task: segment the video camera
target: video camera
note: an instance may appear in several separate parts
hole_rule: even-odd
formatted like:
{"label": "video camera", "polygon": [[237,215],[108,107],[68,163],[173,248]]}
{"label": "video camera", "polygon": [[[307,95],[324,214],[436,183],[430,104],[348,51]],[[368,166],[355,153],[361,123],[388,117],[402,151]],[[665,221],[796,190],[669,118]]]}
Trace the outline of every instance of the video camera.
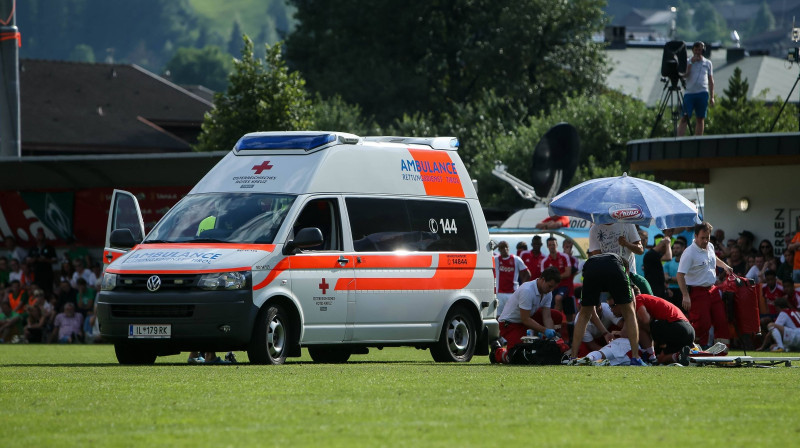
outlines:
{"label": "video camera", "polygon": [[667,78],[671,81],[672,85],[676,86],[679,79],[686,73],[687,67],[687,51],[685,42],[681,41],[669,41],[664,46],[662,58],[661,73],[662,77]]}

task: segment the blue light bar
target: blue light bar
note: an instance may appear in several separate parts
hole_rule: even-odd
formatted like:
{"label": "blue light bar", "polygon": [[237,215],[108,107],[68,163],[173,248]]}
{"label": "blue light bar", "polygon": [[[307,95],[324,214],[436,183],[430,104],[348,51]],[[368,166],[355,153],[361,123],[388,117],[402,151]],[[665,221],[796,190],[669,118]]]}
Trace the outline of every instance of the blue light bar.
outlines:
{"label": "blue light bar", "polygon": [[332,134],[312,134],[308,135],[255,135],[242,137],[236,144],[234,149],[239,151],[246,150],[270,150],[301,149],[307,151],[327,144],[336,141],[336,135]]}

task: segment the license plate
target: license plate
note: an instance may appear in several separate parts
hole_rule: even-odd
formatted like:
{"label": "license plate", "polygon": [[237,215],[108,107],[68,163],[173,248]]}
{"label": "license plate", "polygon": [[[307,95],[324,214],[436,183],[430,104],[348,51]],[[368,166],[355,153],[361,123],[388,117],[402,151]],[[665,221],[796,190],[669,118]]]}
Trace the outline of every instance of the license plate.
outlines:
{"label": "license plate", "polygon": [[156,339],[171,338],[171,324],[146,325],[130,324],[129,327],[129,333],[128,338]]}

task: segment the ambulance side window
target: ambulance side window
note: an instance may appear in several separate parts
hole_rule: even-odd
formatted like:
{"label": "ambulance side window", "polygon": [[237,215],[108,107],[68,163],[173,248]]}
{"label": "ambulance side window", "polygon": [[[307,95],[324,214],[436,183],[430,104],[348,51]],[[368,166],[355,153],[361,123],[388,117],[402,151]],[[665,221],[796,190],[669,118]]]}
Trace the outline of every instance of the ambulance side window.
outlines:
{"label": "ambulance side window", "polygon": [[292,239],[302,228],[315,227],[319,228],[323,236],[323,244],[319,246],[302,249],[305,251],[339,251],[343,250],[342,244],[341,221],[338,204],[336,198],[326,198],[322,199],[316,199],[307,203],[293,225]]}
{"label": "ambulance side window", "polygon": [[477,251],[477,244],[474,227],[468,205],[462,202],[431,200],[395,199],[387,198],[351,198],[345,199],[349,217],[355,251],[361,252],[390,251],[400,250],[429,252],[448,251]]}
{"label": "ambulance side window", "polygon": [[358,252],[370,252],[403,250],[414,251],[418,250],[417,238],[411,230],[409,217],[405,201],[400,199],[368,198],[346,198],[346,204],[349,216],[354,248]]}

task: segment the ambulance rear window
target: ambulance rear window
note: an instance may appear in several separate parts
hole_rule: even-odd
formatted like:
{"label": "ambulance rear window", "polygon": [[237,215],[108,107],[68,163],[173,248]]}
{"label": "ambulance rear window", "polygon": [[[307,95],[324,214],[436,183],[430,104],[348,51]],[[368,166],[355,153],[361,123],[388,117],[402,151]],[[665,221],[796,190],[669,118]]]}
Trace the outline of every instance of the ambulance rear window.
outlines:
{"label": "ambulance rear window", "polygon": [[308,135],[263,135],[243,136],[237,143],[235,147],[236,151],[259,150],[275,150],[300,149],[308,151],[332,142],[336,141],[336,136],[333,134],[312,134]]}

